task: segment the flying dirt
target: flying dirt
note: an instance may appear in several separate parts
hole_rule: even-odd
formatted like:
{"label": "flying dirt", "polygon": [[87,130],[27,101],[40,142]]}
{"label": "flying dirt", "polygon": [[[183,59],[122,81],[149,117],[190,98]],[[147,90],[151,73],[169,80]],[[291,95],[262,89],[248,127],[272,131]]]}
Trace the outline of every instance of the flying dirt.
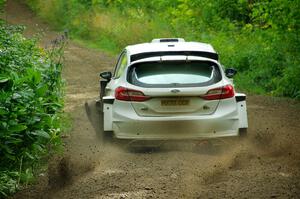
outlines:
{"label": "flying dirt", "polygon": [[[94,100],[99,96],[99,78],[98,74],[102,71],[109,71],[115,63],[116,58],[98,50],[89,49],[71,41],[65,51],[65,67],[63,73],[66,84],[66,98],[65,111],[71,116],[73,125],[69,135],[64,137],[64,152],[51,158],[47,169],[38,177],[37,182],[19,191],[13,198],[67,198],[190,198],[299,198],[300,194],[300,103],[290,99],[261,96],[250,96],[247,99],[249,124],[248,137],[244,139],[235,138],[217,139],[212,142],[204,141],[188,141],[161,143],[154,147],[140,148],[128,147],[128,143],[115,141],[104,145],[98,137],[100,130],[100,116],[96,109]],[[39,33],[43,36],[40,45],[44,47],[60,34],[50,29],[48,25],[42,22],[24,5],[20,1],[8,0],[5,17],[9,23],[26,25],[26,36],[30,37]],[[87,101],[88,106],[84,106]]]}

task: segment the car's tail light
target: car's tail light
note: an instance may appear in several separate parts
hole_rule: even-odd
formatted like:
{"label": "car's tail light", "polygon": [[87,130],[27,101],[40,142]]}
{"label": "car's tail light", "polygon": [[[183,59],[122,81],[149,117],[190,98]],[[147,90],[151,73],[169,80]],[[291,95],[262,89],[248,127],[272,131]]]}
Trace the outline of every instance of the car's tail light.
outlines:
{"label": "car's tail light", "polygon": [[214,100],[230,98],[235,96],[234,89],[232,85],[225,85],[227,86],[212,89],[207,92],[204,96],[200,96],[204,99],[207,100]]}
{"label": "car's tail light", "polygon": [[130,89],[123,87],[117,87],[115,91],[115,97],[117,100],[126,101],[136,101],[140,102],[145,101],[151,98],[149,96],[145,96],[143,92],[136,90]]}

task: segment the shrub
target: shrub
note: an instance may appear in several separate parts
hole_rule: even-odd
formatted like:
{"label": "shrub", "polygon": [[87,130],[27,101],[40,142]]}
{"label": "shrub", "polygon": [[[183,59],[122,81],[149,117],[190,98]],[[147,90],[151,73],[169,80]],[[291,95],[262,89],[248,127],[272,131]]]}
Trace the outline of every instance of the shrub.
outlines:
{"label": "shrub", "polygon": [[25,39],[22,35],[23,27],[6,25],[2,22],[0,25],[0,125],[0,197],[13,193],[18,188],[20,183],[26,183],[31,180],[34,173],[35,168],[39,165],[41,158],[50,153],[52,148],[60,145],[61,119],[63,103],[63,85],[61,77],[62,63],[61,65],[63,43],[58,45],[58,41],[54,42],[54,47],[49,51],[36,47],[36,40],[30,39]]}

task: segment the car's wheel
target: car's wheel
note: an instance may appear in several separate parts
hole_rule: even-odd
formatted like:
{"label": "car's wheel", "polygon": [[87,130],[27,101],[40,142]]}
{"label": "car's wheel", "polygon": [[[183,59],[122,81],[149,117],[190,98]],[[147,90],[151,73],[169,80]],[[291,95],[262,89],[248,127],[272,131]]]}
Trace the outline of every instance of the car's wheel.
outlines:
{"label": "car's wheel", "polygon": [[239,131],[239,136],[242,137],[246,137],[247,135],[247,130],[249,129],[245,128],[240,128]]}

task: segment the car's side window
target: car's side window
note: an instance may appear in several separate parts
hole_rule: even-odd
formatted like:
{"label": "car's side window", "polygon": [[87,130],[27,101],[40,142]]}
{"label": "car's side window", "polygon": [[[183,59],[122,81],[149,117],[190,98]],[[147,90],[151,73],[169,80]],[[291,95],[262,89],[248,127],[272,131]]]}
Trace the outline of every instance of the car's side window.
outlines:
{"label": "car's side window", "polygon": [[126,51],[124,51],[120,56],[120,57],[118,61],[114,75],[114,78],[117,79],[122,75],[126,67],[128,62],[127,57]]}

